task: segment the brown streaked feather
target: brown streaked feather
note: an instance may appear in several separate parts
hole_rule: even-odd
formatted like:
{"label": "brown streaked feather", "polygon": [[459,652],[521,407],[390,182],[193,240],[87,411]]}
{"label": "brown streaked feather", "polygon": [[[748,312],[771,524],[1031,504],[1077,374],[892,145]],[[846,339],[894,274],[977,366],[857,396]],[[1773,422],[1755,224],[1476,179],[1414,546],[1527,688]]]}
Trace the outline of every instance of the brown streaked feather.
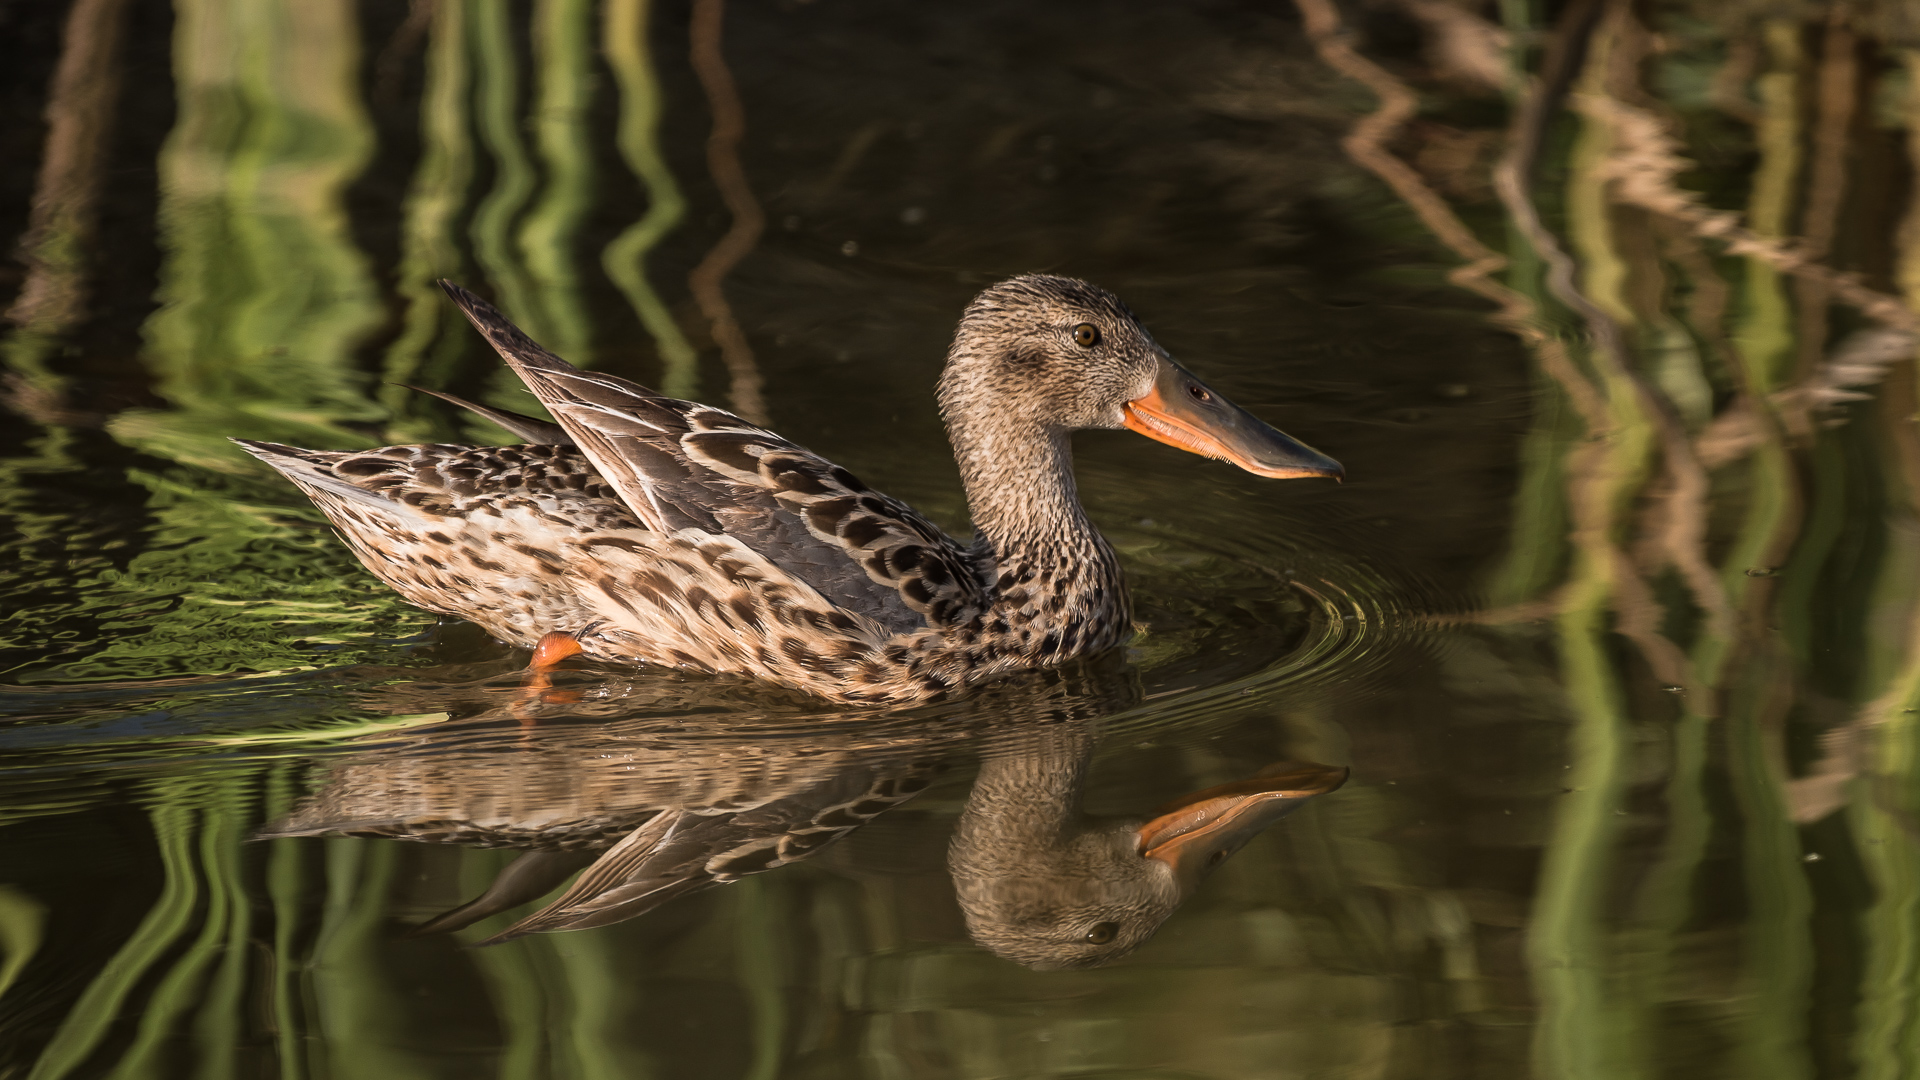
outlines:
{"label": "brown streaked feather", "polygon": [[[576,447],[391,447],[357,453],[306,451],[274,444],[243,442],[243,447],[289,476],[333,520],[365,565],[409,600],[423,607],[474,621],[504,640],[527,647],[552,628],[594,628],[579,639],[588,655],[614,661],[642,660],[715,672],[754,672],[817,693],[848,682],[857,665],[872,663],[892,633],[865,616],[843,609],[733,536],[693,529],[665,536],[641,526]],[[851,700],[880,690],[855,688]]]}
{"label": "brown streaked feather", "polygon": [[413,604],[476,622],[500,639],[525,646],[553,627],[582,628],[599,617],[598,609],[572,588],[556,588],[574,546],[590,541],[647,544],[653,541],[576,448],[568,446],[472,447],[445,445],[396,446],[361,452],[309,451],[277,444],[235,440],[298,485],[333,522],[363,563]]}
{"label": "brown streaked feather", "polygon": [[834,602],[876,620],[894,633],[962,625],[985,611],[991,593],[969,553],[906,504],[869,489],[846,470],[723,409],[659,396],[647,388],[616,377],[580,371],[535,344],[489,305],[457,286],[442,283],[448,293],[567,431],[637,515],[662,532],[691,527],[738,537]]}

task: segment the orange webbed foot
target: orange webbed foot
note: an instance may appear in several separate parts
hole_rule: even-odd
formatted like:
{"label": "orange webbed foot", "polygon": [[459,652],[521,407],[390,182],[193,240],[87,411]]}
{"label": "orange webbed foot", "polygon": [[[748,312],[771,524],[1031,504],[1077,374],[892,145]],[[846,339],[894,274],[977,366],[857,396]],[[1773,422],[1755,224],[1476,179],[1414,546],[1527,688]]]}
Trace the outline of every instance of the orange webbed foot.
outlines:
{"label": "orange webbed foot", "polygon": [[[550,673],[562,662],[584,651],[576,633],[554,631],[543,635],[536,644],[522,684],[522,693],[525,698],[543,703],[555,704],[578,700],[578,693],[551,690],[552,684]],[[530,716],[523,714],[520,718],[524,727],[538,722]]]}
{"label": "orange webbed foot", "polygon": [[542,678],[561,662],[584,651],[575,633],[554,631],[546,634],[536,643],[528,669],[533,678]]}

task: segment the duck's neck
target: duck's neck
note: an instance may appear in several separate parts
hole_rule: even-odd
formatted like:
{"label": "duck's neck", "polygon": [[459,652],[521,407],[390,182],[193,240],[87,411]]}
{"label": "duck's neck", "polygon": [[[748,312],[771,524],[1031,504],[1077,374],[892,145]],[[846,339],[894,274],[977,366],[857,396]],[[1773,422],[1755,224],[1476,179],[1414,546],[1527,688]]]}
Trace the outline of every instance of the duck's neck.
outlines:
{"label": "duck's neck", "polygon": [[[979,430],[955,430],[954,442],[974,526],[994,555],[997,583],[996,613],[1019,622],[1042,616],[1061,622],[1127,623],[1125,582],[1112,549],[1094,527],[1079,502],[1073,471],[1070,439],[1068,431],[997,426]],[[1036,604],[1035,599],[1058,596],[1058,605]],[[1070,652],[1101,644],[1088,640]]]}

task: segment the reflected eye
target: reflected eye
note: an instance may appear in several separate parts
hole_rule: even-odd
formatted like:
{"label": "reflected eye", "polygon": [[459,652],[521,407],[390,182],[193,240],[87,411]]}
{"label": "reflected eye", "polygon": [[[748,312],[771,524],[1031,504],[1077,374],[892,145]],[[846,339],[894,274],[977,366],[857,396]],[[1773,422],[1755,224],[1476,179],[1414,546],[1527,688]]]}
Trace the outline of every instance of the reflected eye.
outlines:
{"label": "reflected eye", "polygon": [[1075,327],[1073,331],[1073,338],[1076,344],[1084,348],[1090,348],[1100,343],[1101,337],[1098,328],[1089,323],[1083,323]]}
{"label": "reflected eye", "polygon": [[1116,937],[1118,926],[1113,922],[1102,922],[1091,928],[1083,940],[1089,944],[1099,945],[1111,942]]}

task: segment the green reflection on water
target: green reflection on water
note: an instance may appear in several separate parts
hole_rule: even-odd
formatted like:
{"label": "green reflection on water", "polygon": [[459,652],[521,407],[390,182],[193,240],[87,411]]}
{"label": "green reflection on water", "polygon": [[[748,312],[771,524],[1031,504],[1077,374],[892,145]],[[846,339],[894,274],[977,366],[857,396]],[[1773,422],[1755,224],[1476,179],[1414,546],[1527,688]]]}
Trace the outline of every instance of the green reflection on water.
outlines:
{"label": "green reflection on water", "polygon": [[[683,917],[692,928],[672,943],[587,933],[456,954],[389,939],[414,862],[398,844],[366,840],[242,842],[292,801],[300,768],[282,765],[141,782],[163,889],[63,1017],[30,1075],[162,1075],[180,1053],[204,1076],[249,1075],[248,1045],[286,1076],[425,1076],[446,1070],[398,956],[479,986],[474,1056],[506,1077],[674,1075],[685,1048],[652,1026],[693,983],[730,1025],[736,1075],[1270,1075],[1280,1070],[1390,1076],[1472,1071],[1459,1042],[1485,1040],[1484,1074],[1640,1076],[1694,1068],[1743,1076],[1908,1076],[1920,1069],[1920,748],[1920,556],[1914,378],[1906,359],[1845,431],[1789,430],[1765,395],[1793,383],[1814,322],[1850,333],[1852,314],[1809,311],[1769,260],[1679,250],[1674,230],[1621,203],[1604,170],[1626,151],[1591,117],[1556,154],[1538,193],[1580,260],[1584,292],[1631,332],[1629,371],[1580,357],[1612,408],[1607,432],[1585,432],[1565,392],[1537,370],[1507,542],[1488,602],[1552,615],[1487,634],[1447,629],[1448,662],[1484,682],[1519,682],[1559,755],[1526,778],[1549,792],[1519,806],[1539,875],[1512,889],[1527,905],[1505,926],[1458,849],[1407,839],[1408,819],[1447,817],[1477,791],[1419,795],[1361,781],[1210,883],[1206,900],[1135,966],[1047,977],[1006,968],[939,927],[920,884],[864,873],[754,878]],[[385,654],[431,621],[372,584],[281,485],[242,468],[223,438],[243,434],[338,447],[446,434],[404,390],[370,388],[360,356],[383,317],[375,272],[356,243],[345,196],[373,155],[353,6],[180,2],[174,34],[178,121],[160,160],[162,271],[143,370],[166,407],[122,411],[107,430],[143,455],[102,482],[95,434],[56,424],[0,466],[0,503],[13,527],[3,554],[26,599],[5,613],[9,637],[54,642],[21,679],[72,683],[338,665]],[[646,212],[602,251],[601,265],[656,341],[668,393],[694,392],[695,356],[645,269],[686,211],[662,147],[665,101],[642,0],[607,0],[598,26],[620,99],[617,131],[594,130],[593,5],[584,1],[437,3],[427,25],[418,163],[406,180],[385,378],[453,383],[470,340],[431,282],[463,271],[462,234],[504,307],[559,351],[584,362],[593,342],[581,245],[604,196],[592,184],[595,138],[610,138],[647,193]],[[1751,128],[1678,100],[1705,157],[1719,139],[1752,151],[1753,173],[1719,177],[1755,232],[1787,237],[1805,210],[1816,24],[1776,20],[1721,32],[1678,23],[1668,44],[1701,83],[1743,39],[1756,47]],[[1762,418],[1746,450],[1708,463],[1701,558],[1725,599],[1720,612],[1660,549],[1670,505],[1658,421],[1667,412],[1705,457],[1705,432],[1743,405]],[[335,701],[270,724],[215,717],[178,748],[305,747],[444,719]],[[26,985],[53,932],[36,897],[0,888],[0,991]],[[1287,702],[1286,744],[1347,761],[1339,723],[1376,718],[1361,705]],[[1810,864],[1802,827],[1818,822],[1859,860],[1861,910],[1835,912],[1810,883],[1842,859]],[[1198,786],[1233,776],[1230,759],[1197,744],[1142,756]],[[66,325],[19,330],[8,348],[14,370],[50,377]],[[93,520],[54,498],[61,489],[112,484],[99,498],[138,506],[137,525]],[[1508,280],[1577,340],[1527,251]],[[1920,300],[1920,239],[1907,231],[1889,275]],[[1821,956],[1813,923],[1845,920],[1859,957]],[[1839,1012],[1847,1060],[1816,1058],[1814,1019]],[[983,141],[997,155],[1029,139],[1025,118]],[[499,860],[480,852],[458,862],[477,892]],[[1535,31],[1538,12],[1506,3],[1511,29]],[[156,715],[193,704],[186,690],[150,703]],[[1451,704],[1495,712],[1499,699],[1459,693]],[[1593,71],[1581,93],[1624,93]],[[1916,72],[1915,54],[1863,45]]]}
{"label": "green reflection on water", "polygon": [[592,199],[592,165],[586,126],[593,76],[588,50],[592,6],[590,0],[536,0],[533,13],[533,41],[539,88],[532,106],[531,124],[544,167],[545,188],[520,226],[519,239],[533,291],[531,310],[520,320],[530,335],[573,363],[590,366],[592,335],[576,269],[578,230]]}
{"label": "green reflection on water", "polygon": [[200,894],[200,882],[192,867],[194,809],[190,801],[174,799],[181,786],[175,782],[157,792],[157,805],[151,810],[154,833],[164,870],[163,891],[147,915],[101,973],[91,981],[70,1014],[36,1061],[28,1080],[57,1080],[72,1073],[98,1049],[110,1026],[119,1021],[128,997],[154,964],[186,931]]}
{"label": "green reflection on water", "polygon": [[[55,592],[15,611],[15,619],[24,630],[43,618],[56,617],[73,624],[63,649],[11,677],[19,681],[72,682],[294,669],[390,652],[392,641],[431,626],[431,618],[367,587],[350,558],[342,558],[331,538],[313,531],[313,517],[302,509],[287,519],[260,499],[267,484],[179,466],[160,472],[129,470],[130,487],[145,494],[149,522],[139,539],[142,548],[118,566],[109,558],[87,575],[79,602]],[[55,515],[44,523],[49,530],[63,530],[70,519]]]}
{"label": "green reflection on water", "polygon": [[18,978],[23,968],[37,951],[42,941],[46,914],[45,908],[24,894],[10,887],[0,887],[0,955],[0,996]]}
{"label": "green reflection on water", "polygon": [[[1808,933],[1811,904],[1798,832],[1785,807],[1783,727],[1791,683],[1777,638],[1764,633],[1727,665],[1734,674],[1725,697],[1729,772],[1743,816],[1743,854],[1752,910],[1746,926],[1745,990],[1750,997],[1742,1046],[1744,1068],[1755,1076],[1798,1077],[1810,1075],[1805,1016],[1813,961]],[[1785,235],[1800,167],[1798,77],[1802,62],[1795,27],[1776,21],[1763,29],[1771,66],[1755,83],[1761,113],[1755,134],[1760,155],[1748,215],[1757,233]],[[1748,385],[1756,392],[1770,391],[1789,375],[1797,349],[1793,310],[1774,268],[1752,259],[1746,267],[1746,303],[1732,336],[1744,361]],[[1798,512],[1786,449],[1771,439],[1755,453],[1749,478],[1748,527],[1755,542],[1755,566],[1778,565],[1791,542]]]}
{"label": "green reflection on water", "polygon": [[[310,1074],[301,1051],[305,1037],[296,990],[300,913],[307,890],[302,853],[292,845],[275,844],[268,850],[264,884],[272,927],[270,951],[271,965],[266,992],[280,1074],[283,1080],[300,1080]],[[262,814],[270,821],[284,814],[293,802],[292,769],[284,764],[271,767],[263,783]]]}
{"label": "green reflection on water", "polygon": [[784,917],[790,909],[779,880],[756,877],[740,883],[737,891],[739,938],[736,948],[739,977],[749,996],[749,1026],[752,1042],[752,1062],[745,1075],[751,1080],[773,1080],[781,1071],[788,1026],[786,989],[789,979]]}
{"label": "green reflection on water", "polygon": [[[483,144],[489,153],[494,174],[493,187],[477,207],[471,225],[475,257],[496,291],[498,304],[516,321],[533,326],[540,313],[534,284],[513,244],[511,226],[535,188],[535,175],[522,138],[519,119],[519,63],[507,0],[477,0],[466,8],[472,17],[470,42],[475,80],[475,112]],[[494,395],[504,407],[525,395],[516,394],[496,377]]]}
{"label": "green reflection on water", "polygon": [[172,411],[132,410],[112,419],[110,430],[125,443],[169,460],[226,469],[238,458],[226,437],[249,436],[336,447],[366,442],[341,423],[380,419],[352,354],[381,316],[369,264],[351,237],[342,194],[370,159],[374,138],[357,87],[359,43],[351,5],[335,0],[280,6],[216,0],[182,0],[176,11],[174,70],[180,116],[160,156],[161,224],[165,256],[157,297],[162,305],[147,325],[148,359],[156,391],[175,406]]}
{"label": "green reflection on water", "polygon": [[[1872,944],[1863,966],[1852,1053],[1864,1080],[1885,1080],[1920,1072],[1920,834],[1914,826],[1920,821],[1920,742],[1916,742],[1916,714],[1920,712],[1920,583],[1920,440],[1910,418],[1920,414],[1920,381],[1909,366],[1890,376],[1880,411],[1883,490],[1889,508],[1885,555],[1873,586],[1855,718],[1837,734],[1836,745],[1853,749],[1856,773],[1834,777],[1845,785],[1845,815],[1873,897],[1861,916],[1861,935]],[[1910,157],[1920,159],[1920,53],[1908,48],[1900,53],[1908,76],[1904,105]],[[1913,243],[1917,219],[1909,217],[1894,277],[1910,304],[1920,303],[1920,244]]]}
{"label": "green reflection on water", "polygon": [[408,1008],[384,961],[390,953],[385,922],[386,906],[401,853],[397,846],[354,839],[325,840],[325,897],[311,956],[303,965],[305,990],[312,1014],[310,1050],[314,1075],[406,1078],[431,1075],[434,1070],[407,1046]]}
{"label": "green reflection on water", "polygon": [[427,48],[425,85],[421,94],[420,125],[423,150],[404,209],[404,238],[397,287],[406,300],[405,330],[387,351],[381,400],[394,418],[387,435],[392,442],[429,441],[446,434],[418,413],[423,397],[400,383],[439,387],[448,385],[467,343],[464,322],[435,285],[437,279],[462,277],[463,257],[456,240],[474,169],[469,110],[471,74],[467,50],[466,5],[448,2],[434,7]]}
{"label": "green reflection on water", "polygon": [[[1557,622],[1561,667],[1574,722],[1568,745],[1570,766],[1541,871],[1528,946],[1543,1011],[1535,1044],[1535,1069],[1542,1075],[1577,1077],[1632,1076],[1640,1050],[1616,990],[1618,971],[1606,924],[1604,898],[1617,867],[1618,815],[1625,800],[1629,716],[1621,677],[1610,657],[1609,618],[1636,619],[1633,607],[1646,605],[1624,587],[1623,521],[1654,465],[1655,425],[1627,375],[1596,359],[1609,422],[1604,441],[1569,448],[1567,466],[1574,552]],[[1602,312],[1624,324],[1633,318],[1621,295],[1628,268],[1615,251],[1605,188],[1597,165],[1615,150],[1604,124],[1588,120],[1570,155],[1567,206],[1570,247],[1581,257],[1581,286]],[[1597,42],[1580,92],[1603,93],[1608,49],[1620,46],[1609,36]]]}
{"label": "green reflection on water", "polygon": [[[473,960],[500,1026],[500,1075],[507,1080],[538,1077],[545,1074],[545,1045],[550,1026],[532,948],[507,947],[476,950]],[[463,897],[480,895],[517,852],[473,852],[461,861],[460,884]]]}
{"label": "green reflection on water", "polygon": [[[51,597],[47,609],[27,605],[14,616],[85,620],[62,654],[31,677],[72,681],[300,667],[313,663],[315,648],[407,633],[426,620],[364,587],[325,543],[310,543],[255,500],[268,487],[222,475],[242,469],[229,436],[265,437],[321,446],[365,445],[369,440],[346,425],[381,419],[353,355],[380,316],[369,263],[353,241],[344,205],[344,190],[365,167],[374,146],[357,79],[360,51],[351,5],[333,1],[284,6],[206,1],[178,5],[173,52],[179,116],[160,158],[161,307],[147,322],[145,364],[171,409],[130,409],[109,419],[108,428],[120,442],[171,464],[130,469],[127,478],[146,493],[147,526],[131,559],[110,559],[90,575],[85,598]],[[22,516],[24,545],[51,548],[72,518]],[[81,474],[55,433],[35,469]]]}
{"label": "green reflection on water", "polygon": [[658,137],[663,101],[646,37],[651,0],[606,0],[604,7],[604,43],[607,59],[620,86],[621,110],[616,142],[631,171],[642,180],[648,200],[647,213],[608,244],[601,257],[605,271],[624,293],[656,345],[664,367],[659,389],[672,398],[695,399],[698,393],[697,354],[646,276],[645,257],[685,216],[685,199],[659,150]]}

